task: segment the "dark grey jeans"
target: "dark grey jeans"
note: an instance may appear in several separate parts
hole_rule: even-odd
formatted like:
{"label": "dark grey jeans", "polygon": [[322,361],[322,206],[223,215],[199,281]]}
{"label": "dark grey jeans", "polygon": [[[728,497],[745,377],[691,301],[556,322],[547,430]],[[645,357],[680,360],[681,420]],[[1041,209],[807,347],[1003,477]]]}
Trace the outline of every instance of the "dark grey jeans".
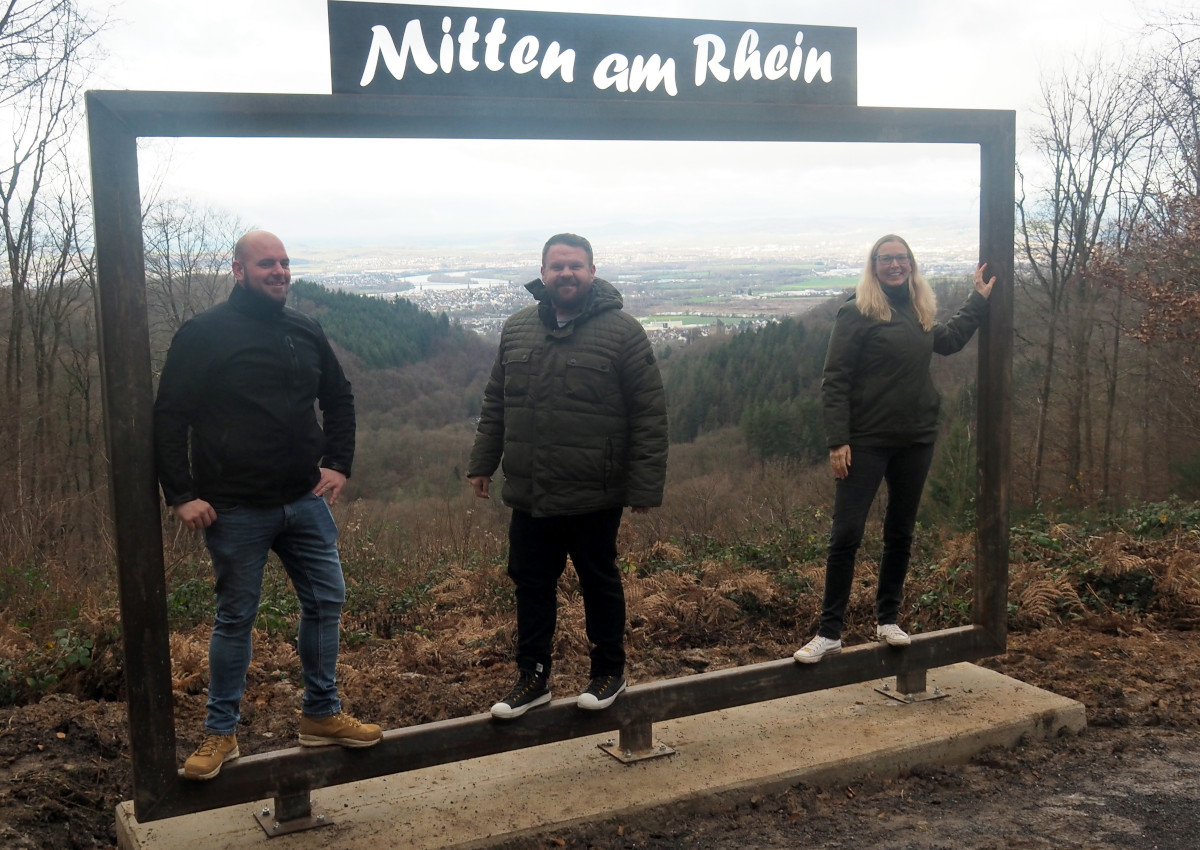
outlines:
{"label": "dark grey jeans", "polygon": [[840,639],[853,580],[855,556],[862,540],[869,511],[881,482],[886,482],[888,499],[883,526],[883,552],[880,560],[875,618],[879,624],[896,623],[909,562],[917,513],[934,452],[934,444],[920,444],[897,448],[860,447],[851,444],[851,463],[848,477],[837,480],[833,520],[830,536],[822,614],[818,634],[829,639]]}

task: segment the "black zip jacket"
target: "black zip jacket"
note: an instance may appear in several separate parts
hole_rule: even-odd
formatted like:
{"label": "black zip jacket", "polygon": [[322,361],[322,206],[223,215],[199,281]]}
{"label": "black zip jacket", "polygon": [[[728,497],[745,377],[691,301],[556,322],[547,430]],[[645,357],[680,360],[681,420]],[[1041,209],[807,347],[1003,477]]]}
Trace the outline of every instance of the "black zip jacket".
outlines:
{"label": "black zip jacket", "polygon": [[[185,322],[173,339],[162,374],[154,410],[156,470],[168,505],[175,506],[200,497],[216,507],[243,505],[272,507],[294,502],[317,484],[322,466],[350,475],[355,445],[355,420],[352,390],[320,325],[310,317],[237,285],[228,300]],[[319,402],[324,428],[318,419],[313,402]]]}
{"label": "black zip jacket", "polygon": [[828,346],[821,388],[827,444],[831,449],[845,444],[878,447],[893,447],[936,442],[939,422],[940,396],[930,373],[932,354],[950,355],[963,349],[987,314],[989,301],[974,290],[960,309],[947,323],[936,322],[928,332],[921,327],[905,286],[904,295],[888,293],[892,316],[888,323],[869,319],[859,312],[853,294],[839,309]]}

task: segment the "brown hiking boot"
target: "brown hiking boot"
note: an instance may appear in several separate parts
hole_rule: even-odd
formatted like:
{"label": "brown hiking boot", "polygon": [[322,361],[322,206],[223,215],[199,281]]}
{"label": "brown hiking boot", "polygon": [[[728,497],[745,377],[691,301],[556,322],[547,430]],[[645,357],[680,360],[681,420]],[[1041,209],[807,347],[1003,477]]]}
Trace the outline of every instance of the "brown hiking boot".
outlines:
{"label": "brown hiking boot", "polygon": [[374,724],[364,724],[345,712],[340,712],[330,716],[319,718],[301,715],[299,740],[300,746],[310,746],[339,745],[345,747],[359,748],[372,746],[382,740],[382,728]]}
{"label": "brown hiking boot", "polygon": [[197,749],[186,761],[183,769],[185,778],[196,780],[208,780],[218,775],[224,762],[238,758],[240,754],[235,734],[225,735],[208,734]]}

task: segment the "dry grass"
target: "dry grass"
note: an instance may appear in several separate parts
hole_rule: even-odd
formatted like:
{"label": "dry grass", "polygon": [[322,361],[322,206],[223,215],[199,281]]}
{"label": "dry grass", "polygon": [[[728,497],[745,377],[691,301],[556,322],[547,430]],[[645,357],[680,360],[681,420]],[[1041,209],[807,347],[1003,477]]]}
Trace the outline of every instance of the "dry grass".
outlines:
{"label": "dry grass", "polygon": [[[673,449],[671,478],[663,508],[644,515],[627,514],[618,536],[627,593],[630,655],[644,676],[654,675],[656,652],[670,649],[696,669],[747,662],[726,646],[753,646],[766,657],[779,657],[815,630],[822,590],[831,488],[826,476],[786,466],[752,463],[728,435]],[[369,651],[374,675],[413,676],[447,669],[508,668],[514,648],[512,590],[505,568],[508,513],[498,500],[474,500],[465,485],[452,495],[388,503],[357,500],[336,506],[350,598],[343,619],[346,659]],[[1175,521],[1172,533],[1142,534],[1110,522],[1098,534],[1086,523],[1047,523],[1036,530],[1013,529],[1010,575],[1010,627],[1021,630],[1135,613],[1170,629],[1200,626],[1200,536],[1192,519]],[[0,634],[0,698],[23,701],[60,688],[83,696],[120,690],[121,666],[115,572],[106,540],[97,538],[93,550],[5,573]],[[165,519],[164,548],[172,622],[172,677],[178,692],[196,694],[205,684],[211,598],[208,562],[198,536],[180,532],[173,520]],[[975,538],[920,528],[901,619],[922,632],[969,623]],[[277,604],[256,638],[255,672],[294,686],[298,678],[291,591],[278,569],[270,571],[263,601]],[[847,614],[847,639],[867,640],[872,632],[879,525],[876,516],[868,527]],[[572,570],[562,577],[556,658],[587,659],[582,600]],[[74,669],[62,660],[84,640],[95,644],[92,669]],[[348,659],[344,676],[349,683],[359,676]]]}

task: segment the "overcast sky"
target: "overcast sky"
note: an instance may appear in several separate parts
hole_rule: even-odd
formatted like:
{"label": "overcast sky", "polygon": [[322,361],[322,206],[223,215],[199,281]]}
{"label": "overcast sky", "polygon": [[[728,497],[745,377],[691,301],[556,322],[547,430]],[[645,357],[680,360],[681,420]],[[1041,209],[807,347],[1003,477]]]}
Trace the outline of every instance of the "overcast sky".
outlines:
{"label": "overcast sky", "polygon": [[[176,140],[147,143],[140,156],[143,189],[223,208],[248,223],[276,230],[290,244],[344,243],[421,245],[486,243],[524,239],[566,229],[620,240],[682,223],[702,239],[738,241],[739,232],[801,231],[820,219],[836,230],[848,215],[895,221],[894,230],[907,233],[933,219],[959,223],[968,237],[977,223],[978,155],[975,147],[682,143],[487,141]],[[858,104],[865,106],[1016,109],[1019,139],[1034,119],[1040,80],[1084,56],[1136,48],[1144,23],[1174,3],[1136,0],[740,0],[583,0],[488,2],[423,3],[427,5],[855,27],[858,39]],[[87,2],[83,4],[113,18],[103,42],[107,54],[90,87],[150,90],[331,93],[326,0],[208,0],[192,3],[134,0]]]}

